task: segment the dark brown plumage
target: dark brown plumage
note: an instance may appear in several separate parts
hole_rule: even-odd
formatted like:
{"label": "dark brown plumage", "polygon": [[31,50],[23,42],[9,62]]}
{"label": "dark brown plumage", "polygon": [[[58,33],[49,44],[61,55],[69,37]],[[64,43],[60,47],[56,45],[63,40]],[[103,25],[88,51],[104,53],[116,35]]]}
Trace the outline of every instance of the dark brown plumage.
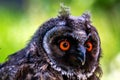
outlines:
{"label": "dark brown plumage", "polygon": [[65,9],[60,12],[60,14],[57,18],[53,18],[44,23],[36,32],[29,43],[28,44],[25,48],[17,52],[12,55],[10,55],[8,61],[0,65],[0,80],[99,80],[100,77],[102,72],[100,67],[99,65],[99,61],[101,54],[101,49],[99,36],[97,30],[91,25],[90,18],[89,14],[83,14],[83,15],[79,17],[75,17],[71,16]]}

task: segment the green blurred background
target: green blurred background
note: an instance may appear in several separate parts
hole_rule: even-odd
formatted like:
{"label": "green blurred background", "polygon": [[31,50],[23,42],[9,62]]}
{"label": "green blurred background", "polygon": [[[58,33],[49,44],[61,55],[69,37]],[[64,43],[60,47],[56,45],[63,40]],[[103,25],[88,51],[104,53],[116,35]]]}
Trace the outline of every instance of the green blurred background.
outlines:
{"label": "green blurred background", "polygon": [[85,12],[85,11],[89,11],[92,15],[92,23],[97,29],[99,33],[101,39],[102,51],[101,65],[103,70],[103,75],[102,80],[120,80],[120,0],[0,0],[0,63],[4,62],[7,58],[7,56],[25,47],[25,46],[29,41],[34,32],[35,32],[42,23],[49,19],[58,15],[58,13],[60,6],[59,6],[61,2],[70,7],[72,15],[77,16],[78,16]]}

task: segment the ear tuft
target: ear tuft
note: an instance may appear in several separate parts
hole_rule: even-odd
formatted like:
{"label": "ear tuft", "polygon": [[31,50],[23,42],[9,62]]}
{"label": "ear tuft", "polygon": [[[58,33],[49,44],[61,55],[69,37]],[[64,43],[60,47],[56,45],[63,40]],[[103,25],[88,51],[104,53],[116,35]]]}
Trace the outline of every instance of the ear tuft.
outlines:
{"label": "ear tuft", "polygon": [[69,17],[70,13],[70,8],[66,6],[62,3],[60,4],[60,8],[61,6],[58,17],[63,18],[63,19]]}
{"label": "ear tuft", "polygon": [[91,16],[89,12],[84,12],[86,13],[83,13],[82,17],[84,18],[85,22],[91,22],[90,19],[91,17],[89,16]]}

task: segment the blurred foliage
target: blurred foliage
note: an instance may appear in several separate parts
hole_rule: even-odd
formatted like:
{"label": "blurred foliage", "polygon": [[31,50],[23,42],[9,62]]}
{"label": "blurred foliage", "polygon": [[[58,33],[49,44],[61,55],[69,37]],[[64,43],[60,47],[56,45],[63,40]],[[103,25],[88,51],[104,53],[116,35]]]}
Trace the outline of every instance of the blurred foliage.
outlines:
{"label": "blurred foliage", "polygon": [[115,80],[119,80],[120,76],[120,31],[120,23],[119,25],[120,17],[120,0],[0,0],[0,63],[4,62],[7,58],[7,56],[23,48],[29,41],[31,37],[40,25],[47,20],[58,15],[58,12],[60,7],[60,3],[65,3],[65,5],[70,6],[72,15],[78,16],[85,12],[86,11],[90,11],[90,12],[92,16],[92,23],[97,29],[99,33],[101,39],[102,51],[101,65],[103,69],[103,75],[102,80],[110,80],[114,79]]}

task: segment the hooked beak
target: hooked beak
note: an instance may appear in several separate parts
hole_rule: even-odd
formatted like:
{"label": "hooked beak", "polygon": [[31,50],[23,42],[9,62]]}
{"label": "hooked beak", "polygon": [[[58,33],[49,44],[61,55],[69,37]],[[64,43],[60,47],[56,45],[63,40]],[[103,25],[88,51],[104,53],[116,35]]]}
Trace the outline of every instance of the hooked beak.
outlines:
{"label": "hooked beak", "polygon": [[86,64],[85,63],[86,57],[85,52],[86,54],[86,50],[84,46],[80,45],[79,46],[77,50],[78,50],[78,54],[77,52],[78,56],[77,59],[81,61],[82,65]]}

